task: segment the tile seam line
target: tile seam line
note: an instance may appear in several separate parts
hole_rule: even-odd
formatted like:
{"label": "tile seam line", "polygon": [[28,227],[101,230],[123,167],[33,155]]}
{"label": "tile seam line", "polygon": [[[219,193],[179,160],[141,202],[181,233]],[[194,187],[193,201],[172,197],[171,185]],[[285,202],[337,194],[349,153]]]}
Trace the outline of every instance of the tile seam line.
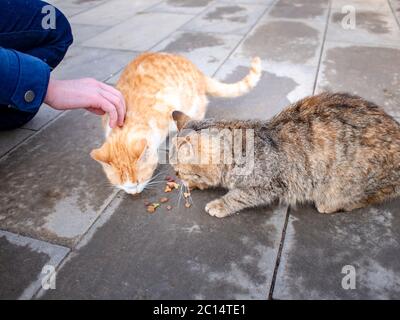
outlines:
{"label": "tile seam line", "polygon": [[317,85],[319,77],[319,74],[321,66],[323,54],[325,49],[326,39],[327,34],[329,26],[329,22],[331,17],[331,13],[332,5],[330,0],[329,3],[329,4],[327,16],[326,23],[323,36],[322,43],[319,56],[318,63],[313,86],[312,94],[314,96]]}
{"label": "tile seam line", "polygon": [[387,0],[388,5],[396,22],[399,29],[400,29],[400,20],[395,13],[395,12],[390,0]]}
{"label": "tile seam line", "polygon": [[16,232],[2,228],[0,228],[0,232],[6,232],[14,235],[18,237],[22,237],[37,241],[39,241],[47,244],[51,246],[55,246],[64,248],[69,250],[69,251],[73,250],[71,248],[65,245],[53,242],[46,240],[41,239],[36,237],[34,237],[26,233],[22,232]]}
{"label": "tile seam line", "polygon": [[216,75],[224,64],[230,59],[233,54],[255,28],[257,25],[261,20],[276,4],[279,0],[275,0],[275,1],[265,8],[263,12],[246,33],[243,34],[241,40],[232,49],[226,57],[221,63],[216,70],[212,75],[212,77],[216,76]]}
{"label": "tile seam line", "polygon": [[[91,231],[92,228],[94,228],[97,222],[101,217],[105,211],[109,208],[112,203],[117,197],[119,193],[119,191],[117,191],[103,207],[101,211],[97,217],[84,233],[80,236],[76,242],[73,247],[69,248],[70,247],[67,247],[69,250],[67,254],[62,258],[55,268],[55,271],[58,273],[75,253],[79,252],[79,248],[77,251],[76,249],[83,240],[87,234]],[[42,290],[42,288],[38,288],[38,290],[33,293],[31,299],[35,299],[41,294]]]}
{"label": "tile seam line", "polygon": [[290,216],[291,208],[289,204],[286,211],[285,220],[281,235],[281,238],[278,251],[276,258],[273,275],[271,282],[267,299],[270,300],[274,300],[273,297],[277,275],[279,268],[284,245],[286,237],[286,233],[288,224],[289,216]]}
{"label": "tile seam line", "polygon": [[103,50],[107,50],[119,52],[128,53],[140,53],[145,51],[147,50],[142,51],[138,50],[126,49],[113,48],[101,47],[91,46],[85,45],[82,43],[78,43],[80,44],[75,44],[74,48],[89,49]]}

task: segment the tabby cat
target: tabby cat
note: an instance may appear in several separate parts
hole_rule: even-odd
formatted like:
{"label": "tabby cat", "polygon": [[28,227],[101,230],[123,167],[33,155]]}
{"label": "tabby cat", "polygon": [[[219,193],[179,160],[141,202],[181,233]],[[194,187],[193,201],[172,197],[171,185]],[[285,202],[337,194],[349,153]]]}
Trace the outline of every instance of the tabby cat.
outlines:
{"label": "tabby cat", "polygon": [[[193,120],[181,112],[174,112],[173,116],[180,131],[172,147],[171,156],[176,156],[177,161],[173,164],[180,178],[191,188],[225,187],[229,190],[224,196],[208,203],[204,209],[212,216],[225,217],[246,208],[269,204],[276,201],[291,205],[298,203],[313,202],[320,213],[332,213],[340,211],[349,211],[394,198],[400,195],[400,125],[380,107],[359,97],[340,93],[324,93],[309,97],[293,104],[268,121],[248,121],[234,120],[230,121],[207,119],[199,121]],[[231,131],[237,129],[253,131],[254,166],[248,174],[241,174],[242,166],[234,161],[227,163],[211,161],[211,154],[220,153],[233,154],[233,143],[221,143],[221,137],[217,132],[223,129]],[[195,160],[201,154],[202,162]],[[249,139],[243,134],[241,140]]]}
{"label": "tabby cat", "polygon": [[259,58],[254,58],[249,73],[243,80],[233,84],[225,84],[204,75],[188,60],[181,56],[164,53],[145,53],[133,60],[124,70],[116,86],[124,96],[127,108],[124,126],[111,129],[108,125],[108,115],[103,116],[103,126],[105,130],[106,140],[100,148],[91,151],[91,157],[102,165],[106,175],[112,184],[130,194],[140,193],[149,182],[158,163],[158,148],[165,139],[171,127],[175,128],[171,115],[173,110],[183,111],[194,119],[203,119],[206,111],[207,101],[206,94],[219,97],[236,97],[246,93],[257,84],[261,74],[261,62]]}

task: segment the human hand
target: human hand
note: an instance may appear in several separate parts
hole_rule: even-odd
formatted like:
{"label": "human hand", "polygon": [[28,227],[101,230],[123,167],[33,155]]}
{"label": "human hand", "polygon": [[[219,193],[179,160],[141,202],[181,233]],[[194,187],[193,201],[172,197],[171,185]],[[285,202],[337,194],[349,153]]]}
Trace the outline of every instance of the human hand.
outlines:
{"label": "human hand", "polygon": [[93,113],[100,115],[108,113],[110,121],[109,126],[113,128],[118,125],[122,126],[124,122],[126,110],[125,100],[120,92],[114,88],[110,86],[91,78],[87,78],[71,80],[57,80],[50,78],[46,95],[44,102],[53,108],[60,110],[84,108]]}

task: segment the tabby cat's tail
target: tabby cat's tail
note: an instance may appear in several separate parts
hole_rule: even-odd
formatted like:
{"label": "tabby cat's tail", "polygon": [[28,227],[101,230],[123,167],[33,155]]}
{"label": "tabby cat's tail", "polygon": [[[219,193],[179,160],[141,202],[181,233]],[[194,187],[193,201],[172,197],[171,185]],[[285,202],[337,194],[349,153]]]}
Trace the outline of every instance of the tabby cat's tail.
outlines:
{"label": "tabby cat's tail", "polygon": [[262,71],[261,64],[261,60],[258,56],[252,59],[250,71],[247,76],[240,81],[232,84],[223,83],[215,79],[206,76],[206,92],[211,95],[217,97],[237,97],[247,93],[253,88],[254,88],[260,79]]}

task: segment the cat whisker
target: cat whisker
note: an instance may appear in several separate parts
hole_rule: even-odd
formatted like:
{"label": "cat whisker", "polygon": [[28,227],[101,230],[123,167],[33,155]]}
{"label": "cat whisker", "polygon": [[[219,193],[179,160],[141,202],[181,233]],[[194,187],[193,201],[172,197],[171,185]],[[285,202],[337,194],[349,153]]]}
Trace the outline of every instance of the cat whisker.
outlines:
{"label": "cat whisker", "polygon": [[183,190],[183,184],[181,183],[180,185],[178,199],[177,203],[177,207],[179,208],[181,199],[182,198]]}

